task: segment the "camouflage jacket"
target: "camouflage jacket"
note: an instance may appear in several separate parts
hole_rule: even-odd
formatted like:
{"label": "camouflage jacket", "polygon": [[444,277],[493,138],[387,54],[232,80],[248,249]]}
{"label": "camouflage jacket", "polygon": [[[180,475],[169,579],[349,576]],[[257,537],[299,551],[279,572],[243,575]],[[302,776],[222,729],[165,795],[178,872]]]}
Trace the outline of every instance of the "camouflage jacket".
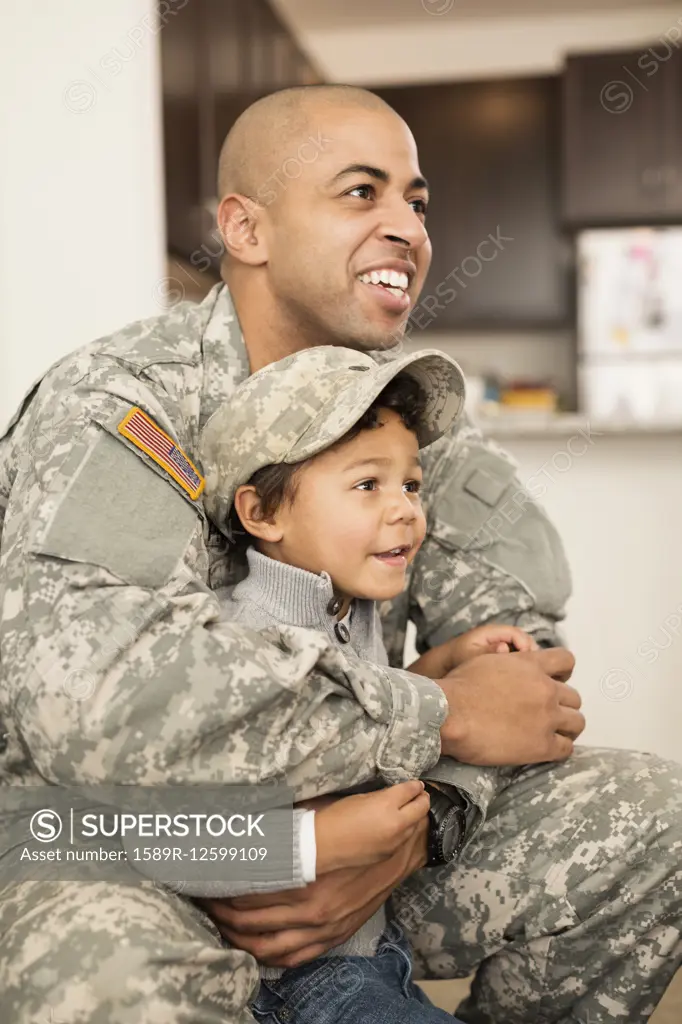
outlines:
{"label": "camouflage jacket", "polygon": [[[62,359],[31,390],[0,440],[0,715],[6,724],[0,775],[6,782],[187,784],[287,780],[299,799],[351,787],[376,776],[391,782],[422,775],[438,761],[447,701],[435,683],[400,669],[408,617],[416,623],[420,652],[487,620],[514,623],[551,642],[570,584],[562,547],[549,520],[518,483],[511,460],[466,423],[424,452],[428,531],[404,594],[380,607],[390,666],[348,661],[321,633],[287,625],[260,632],[222,620],[215,590],[242,580],[247,571],[209,519],[182,472],[168,473],[168,457],[140,449],[121,428],[133,409],[140,409],[196,469],[199,432],[211,414],[250,373],[248,356],[227,288],[219,284],[200,305],[182,303],[160,317],[133,324]],[[452,763],[447,781],[461,786],[483,813],[496,787],[496,771]],[[522,514],[500,515],[505,503]]]}

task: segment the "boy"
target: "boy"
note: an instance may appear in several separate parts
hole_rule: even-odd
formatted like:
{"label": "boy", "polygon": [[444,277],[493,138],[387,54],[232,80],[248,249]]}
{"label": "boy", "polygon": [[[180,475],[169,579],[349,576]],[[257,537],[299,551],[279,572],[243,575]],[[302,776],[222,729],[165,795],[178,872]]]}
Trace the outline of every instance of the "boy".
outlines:
{"label": "boy", "polygon": [[[387,663],[376,602],[393,598],[405,588],[407,572],[425,536],[426,524],[420,496],[419,449],[435,441],[455,423],[463,404],[464,384],[458,365],[446,355],[428,350],[380,365],[366,354],[338,347],[320,346],[291,355],[249,377],[230,402],[212,416],[202,434],[201,460],[206,476],[205,505],[210,518],[230,540],[245,543],[249,573],[225,601],[225,616],[259,629],[275,623],[320,630],[348,657],[361,657],[380,666]],[[386,935],[386,908],[382,908],[351,939],[322,958],[286,972],[262,966],[262,986],[251,1008],[258,1021],[324,1022],[373,1019],[379,1007],[382,1022],[455,1020],[435,1007],[411,981],[409,948],[400,937]],[[304,884],[323,872],[370,863],[390,855],[413,834],[429,810],[429,796],[417,779],[373,792],[356,792],[341,799],[311,801],[318,809],[296,814],[294,886]],[[484,652],[535,648],[534,641],[518,629],[498,625],[476,629],[422,655],[408,670],[439,679],[468,658]],[[376,788],[376,779],[361,789]],[[348,985],[349,970],[357,983]]]}

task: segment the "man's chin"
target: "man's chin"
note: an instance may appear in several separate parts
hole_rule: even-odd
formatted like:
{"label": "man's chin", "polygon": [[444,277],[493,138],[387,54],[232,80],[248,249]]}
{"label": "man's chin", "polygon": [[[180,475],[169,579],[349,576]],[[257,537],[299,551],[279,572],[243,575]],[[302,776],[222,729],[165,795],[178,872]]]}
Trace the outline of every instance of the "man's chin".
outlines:
{"label": "man's chin", "polygon": [[402,344],[405,340],[407,321],[407,317],[399,323],[392,325],[388,324],[382,325],[375,322],[368,324],[365,333],[355,337],[353,343],[345,342],[351,347],[366,351],[381,350],[391,350]]}
{"label": "man's chin", "polygon": [[381,349],[390,350],[402,344],[405,339],[405,333],[406,323],[402,323],[399,327],[395,329],[379,344],[374,347]]}

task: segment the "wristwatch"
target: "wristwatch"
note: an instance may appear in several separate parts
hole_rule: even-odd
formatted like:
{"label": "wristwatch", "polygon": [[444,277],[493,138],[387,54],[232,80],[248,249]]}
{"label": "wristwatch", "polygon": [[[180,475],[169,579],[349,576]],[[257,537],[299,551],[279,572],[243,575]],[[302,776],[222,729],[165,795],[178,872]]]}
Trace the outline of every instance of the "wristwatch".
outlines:
{"label": "wristwatch", "polygon": [[430,797],[429,824],[427,850],[428,855],[427,866],[443,865],[451,862],[459,855],[464,843],[466,832],[466,800],[453,788],[446,793],[425,781],[425,788]]}

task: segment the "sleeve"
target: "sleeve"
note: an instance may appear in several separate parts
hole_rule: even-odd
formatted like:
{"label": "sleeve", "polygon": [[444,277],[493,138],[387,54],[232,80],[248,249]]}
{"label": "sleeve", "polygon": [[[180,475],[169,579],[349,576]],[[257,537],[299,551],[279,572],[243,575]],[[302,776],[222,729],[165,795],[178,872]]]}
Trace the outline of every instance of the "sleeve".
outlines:
{"label": "sleeve", "polygon": [[349,660],[320,633],[293,627],[273,627],[264,633],[221,620],[220,604],[208,584],[208,542],[212,535],[200,502],[192,499],[162,469],[122,440],[115,427],[135,403],[171,434],[177,410],[131,376],[113,388],[80,384],[58,400],[69,408],[51,442],[14,484],[7,513],[1,567],[5,577],[0,638],[6,699],[36,770],[50,783],[72,785],[88,783],[171,785],[287,781],[299,800],[342,789],[378,775],[388,784],[417,776],[440,755],[440,727],[447,714],[447,702],[438,685],[408,672]]}
{"label": "sleeve", "polygon": [[[564,605],[571,593],[571,578],[562,543],[552,523],[527,486],[521,484],[511,457],[469,424],[464,424],[456,433],[445,436],[425,451],[425,493],[427,497],[428,534],[416,560],[410,586],[410,616],[417,627],[417,648],[420,653],[478,625],[493,622],[515,625],[532,634],[539,643],[551,646],[561,642],[557,624],[564,616]],[[538,481],[533,484],[537,494],[541,492]]]}
{"label": "sleeve", "polygon": [[311,809],[305,811],[301,820],[300,833],[300,850],[302,875],[305,883],[311,883],[316,881],[316,871],[317,851],[315,827],[315,810]]}
{"label": "sleeve", "polygon": [[[316,845],[314,825],[315,810],[294,809],[293,834],[293,872],[291,878],[265,882],[251,881],[238,882],[198,881],[174,883],[174,888],[185,896],[222,899],[245,895],[284,891],[290,889],[303,888],[307,884],[316,880]],[[156,881],[153,871],[153,864],[145,862],[135,862],[135,867],[148,877]],[[135,844],[130,842],[129,851]]]}

